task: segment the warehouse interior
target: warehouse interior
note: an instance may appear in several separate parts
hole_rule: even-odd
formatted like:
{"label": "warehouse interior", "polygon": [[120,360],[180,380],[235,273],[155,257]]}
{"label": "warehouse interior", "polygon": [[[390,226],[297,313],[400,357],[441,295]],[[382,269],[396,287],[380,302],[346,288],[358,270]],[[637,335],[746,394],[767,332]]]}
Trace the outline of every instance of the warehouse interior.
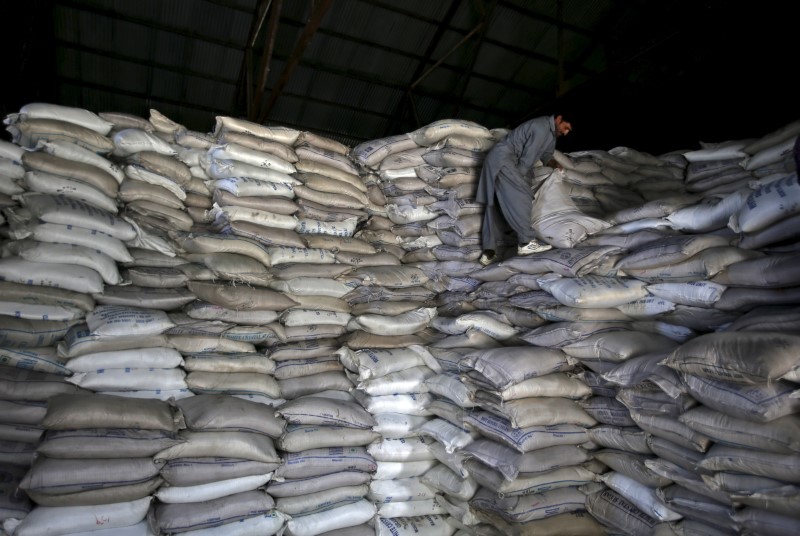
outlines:
{"label": "warehouse interior", "polygon": [[[796,86],[796,17],[787,4],[697,0],[32,0],[0,3],[6,46],[0,148],[0,536],[784,536],[800,533],[800,120]],[[575,131],[557,139],[568,125],[544,115],[566,115]]]}
{"label": "warehouse interior", "polygon": [[413,130],[438,119],[469,119],[489,128],[510,127],[559,107],[575,116],[575,133],[563,142],[564,151],[628,146],[654,153],[697,147],[699,143],[761,136],[790,121],[798,112],[791,54],[795,50],[793,18],[785,6],[716,0],[692,1],[449,0],[440,2],[363,0],[309,1],[252,0],[144,1],[34,0],[21,4],[3,3],[4,20],[15,21],[6,29],[6,80],[2,113],[12,113],[29,101],[53,102],[95,110],[126,112],[146,116],[151,107],[193,130],[208,131],[219,114],[314,131],[352,146],[366,140]]}

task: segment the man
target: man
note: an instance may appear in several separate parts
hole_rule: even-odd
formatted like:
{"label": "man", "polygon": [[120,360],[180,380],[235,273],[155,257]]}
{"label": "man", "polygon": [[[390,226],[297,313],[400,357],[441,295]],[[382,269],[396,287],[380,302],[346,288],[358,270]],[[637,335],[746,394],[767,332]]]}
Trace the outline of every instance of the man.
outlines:
{"label": "man", "polygon": [[485,266],[495,260],[497,247],[507,223],[516,233],[518,238],[518,255],[527,255],[551,249],[552,246],[538,242],[531,224],[530,217],[533,200],[533,169],[538,160],[551,167],[560,167],[552,160],[557,137],[568,135],[573,126],[561,115],[536,117],[520,125],[511,131],[490,150],[485,159],[479,180],[476,201],[485,205],[485,211],[482,227],[482,241],[483,253],[479,261]]}

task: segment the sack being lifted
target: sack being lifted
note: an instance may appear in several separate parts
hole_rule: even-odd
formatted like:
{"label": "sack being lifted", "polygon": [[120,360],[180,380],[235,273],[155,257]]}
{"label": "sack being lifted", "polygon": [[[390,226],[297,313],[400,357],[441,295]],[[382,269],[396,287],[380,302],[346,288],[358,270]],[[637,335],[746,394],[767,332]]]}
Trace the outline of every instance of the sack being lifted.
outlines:
{"label": "sack being lifted", "polygon": [[544,181],[535,195],[531,216],[531,223],[538,237],[554,247],[561,248],[573,248],[589,236],[611,227],[610,223],[591,214],[602,214],[599,204],[590,189],[565,181],[563,170],[554,170]]}

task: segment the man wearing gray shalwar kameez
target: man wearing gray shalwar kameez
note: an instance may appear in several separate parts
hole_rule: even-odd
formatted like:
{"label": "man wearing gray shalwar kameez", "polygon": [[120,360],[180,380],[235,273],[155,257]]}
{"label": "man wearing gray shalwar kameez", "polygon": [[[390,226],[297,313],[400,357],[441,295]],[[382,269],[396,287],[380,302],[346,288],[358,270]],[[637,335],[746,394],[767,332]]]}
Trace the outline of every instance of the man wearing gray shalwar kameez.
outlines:
{"label": "man wearing gray shalwar kameez", "polygon": [[492,261],[505,229],[504,220],[517,233],[519,246],[517,255],[526,255],[551,248],[537,241],[530,220],[533,197],[534,166],[539,159],[546,165],[555,165],[552,161],[557,137],[568,134],[573,126],[560,115],[539,117],[523,123],[511,131],[491,149],[484,161],[478,185],[476,201],[485,205],[485,211],[482,227],[482,247],[484,251],[480,262],[485,265]]}

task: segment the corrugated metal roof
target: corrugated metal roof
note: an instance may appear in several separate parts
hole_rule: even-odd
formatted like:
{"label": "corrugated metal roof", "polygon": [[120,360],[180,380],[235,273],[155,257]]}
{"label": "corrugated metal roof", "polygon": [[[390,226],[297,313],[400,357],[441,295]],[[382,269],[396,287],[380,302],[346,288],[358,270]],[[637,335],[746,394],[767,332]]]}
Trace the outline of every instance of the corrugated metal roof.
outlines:
{"label": "corrugated metal roof", "polygon": [[[121,111],[147,117],[151,107],[193,130],[211,131],[216,114],[242,117],[314,131],[350,144],[410,130],[439,119],[458,116],[491,127],[508,127],[558,106],[581,111],[586,121],[571,138],[610,136],[615,112],[628,104],[664,106],[666,95],[702,78],[701,96],[710,102],[718,101],[702,66],[735,48],[740,55],[744,46],[731,42],[760,17],[769,22],[773,50],[792,33],[781,31],[787,17],[746,11],[721,0],[681,0],[673,2],[602,0],[402,0],[333,0],[321,18],[316,11],[329,0],[34,0],[21,6],[31,9],[12,30],[22,52],[18,69],[26,75],[3,111],[9,113],[32,100],[53,100],[98,111]],[[275,40],[264,91],[258,89],[259,71],[271,36]],[[662,115],[662,120],[674,119],[696,93],[688,91]],[[277,32],[269,36],[269,20],[280,4]],[[781,98],[772,98],[770,110],[780,110]],[[259,6],[270,5],[259,25]],[[776,128],[792,117],[774,118]],[[624,139],[610,139],[606,145],[624,144]],[[765,66],[753,43],[752,54]],[[728,118],[722,113],[716,113],[716,123]],[[257,36],[250,35],[253,26],[261,27]],[[30,62],[41,63],[40,75]],[[260,110],[253,109],[260,92]],[[315,31],[306,28],[318,21]]]}

